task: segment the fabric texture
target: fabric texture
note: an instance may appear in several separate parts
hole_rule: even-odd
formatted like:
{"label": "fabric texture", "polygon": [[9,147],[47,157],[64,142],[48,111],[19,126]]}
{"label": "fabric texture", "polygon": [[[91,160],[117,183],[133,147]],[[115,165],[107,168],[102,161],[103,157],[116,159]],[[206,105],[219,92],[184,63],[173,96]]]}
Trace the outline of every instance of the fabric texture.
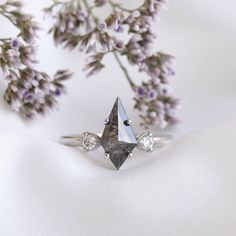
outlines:
{"label": "fabric texture", "polygon": [[137,153],[137,158],[126,162],[120,171],[116,171],[110,162],[99,157],[100,153],[81,154],[77,150],[54,143],[27,136],[0,132],[1,154],[0,179],[1,190],[0,199],[0,235],[55,235],[59,236],[70,235],[184,235],[235,235],[236,211],[235,195],[236,195],[235,174],[236,158],[236,121],[202,131],[196,131],[173,142],[169,148],[165,148],[159,152],[144,156]]}

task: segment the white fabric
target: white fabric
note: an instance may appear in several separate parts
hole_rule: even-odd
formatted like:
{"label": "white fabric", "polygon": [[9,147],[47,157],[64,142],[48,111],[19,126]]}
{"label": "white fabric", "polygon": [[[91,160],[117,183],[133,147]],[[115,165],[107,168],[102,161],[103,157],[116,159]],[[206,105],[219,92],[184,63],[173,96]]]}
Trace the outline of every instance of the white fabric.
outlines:
{"label": "white fabric", "polygon": [[30,137],[0,132],[1,154],[0,181],[1,188],[0,203],[0,235],[22,235],[26,236],[37,235],[75,236],[80,235],[175,235],[187,236],[192,235],[235,235],[236,215],[236,186],[235,182],[236,174],[235,170],[236,162],[236,121],[204,131],[200,131],[187,135],[176,141],[169,147],[160,152],[144,156],[138,155],[136,160],[128,161],[120,171],[115,171],[107,160],[99,158],[100,153],[83,155],[71,148],[61,146],[57,144]]}
{"label": "white fabric", "polygon": [[[159,28],[159,41],[157,48],[175,54],[177,59],[177,74],[173,81],[175,95],[182,98],[183,109],[178,113],[182,121],[178,126],[165,132],[176,136],[176,141],[169,147],[150,155],[143,155],[137,152],[137,159],[125,163],[120,172],[114,171],[110,163],[102,158],[102,150],[95,153],[82,154],[76,150],[57,144],[59,136],[87,131],[101,132],[103,128],[103,121],[109,113],[116,97],[120,96],[129,115],[133,121],[135,130],[139,131],[137,113],[133,111],[132,95],[122,73],[114,62],[113,58],[108,56],[105,60],[108,68],[94,78],[85,79],[81,69],[85,59],[76,51],[72,53],[54,47],[51,38],[42,31],[39,50],[41,61],[39,68],[53,74],[56,69],[69,68],[76,72],[76,76],[67,83],[68,95],[60,100],[60,110],[44,118],[39,118],[32,122],[25,122],[10,110],[1,98],[0,103],[0,235],[9,236],[61,236],[96,235],[109,236],[155,235],[168,236],[223,235],[232,236],[236,235],[236,171],[236,97],[235,44],[236,28],[235,1],[229,0],[222,2],[210,0],[202,1],[170,1],[168,12],[163,12]],[[41,9],[51,1],[33,1],[25,0],[28,12],[35,14],[41,22]],[[8,36],[13,34],[13,27],[9,27],[6,20],[0,18],[0,36]],[[137,81],[141,81],[143,75],[131,69],[133,78]],[[3,94],[5,83],[0,79],[0,94]],[[42,21],[42,27],[48,28],[49,21]],[[133,5],[137,1],[123,1]]]}

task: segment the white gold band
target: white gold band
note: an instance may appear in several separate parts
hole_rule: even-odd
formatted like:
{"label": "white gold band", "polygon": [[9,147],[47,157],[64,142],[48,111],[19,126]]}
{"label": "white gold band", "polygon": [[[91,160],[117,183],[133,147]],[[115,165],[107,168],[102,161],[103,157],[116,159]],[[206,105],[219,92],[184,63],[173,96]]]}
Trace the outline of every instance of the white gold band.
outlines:
{"label": "white gold band", "polygon": [[[61,144],[66,145],[72,147],[76,147],[84,149],[86,151],[93,151],[97,149],[100,145],[101,134],[95,134],[87,132],[85,132],[85,133],[74,135],[65,136],[61,137],[60,142]],[[136,136],[137,142],[137,148],[142,151],[153,151],[155,147],[159,148],[165,146],[172,138],[172,136],[168,135],[164,135],[156,136],[154,135],[150,132],[145,132],[141,134]]]}

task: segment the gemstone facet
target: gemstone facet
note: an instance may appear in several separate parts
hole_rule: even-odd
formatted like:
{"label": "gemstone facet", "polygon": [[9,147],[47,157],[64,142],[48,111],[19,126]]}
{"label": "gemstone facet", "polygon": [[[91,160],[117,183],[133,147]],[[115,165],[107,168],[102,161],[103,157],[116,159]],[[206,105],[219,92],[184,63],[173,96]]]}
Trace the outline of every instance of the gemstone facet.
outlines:
{"label": "gemstone facet", "polygon": [[105,151],[107,155],[116,168],[119,169],[132,152],[136,146],[137,142],[135,135],[133,131],[126,113],[120,99],[118,97],[108,119],[109,120],[106,124],[104,131],[101,138],[101,145]]}

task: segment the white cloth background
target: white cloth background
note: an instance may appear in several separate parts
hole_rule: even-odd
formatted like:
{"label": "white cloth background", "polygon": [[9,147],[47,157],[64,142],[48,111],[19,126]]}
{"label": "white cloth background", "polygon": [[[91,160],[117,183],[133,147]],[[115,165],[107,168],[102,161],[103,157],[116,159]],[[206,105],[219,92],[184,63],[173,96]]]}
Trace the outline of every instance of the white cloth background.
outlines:
{"label": "white cloth background", "polygon": [[[0,236],[30,235],[57,236],[71,235],[160,235],[164,236],[179,235],[236,235],[236,191],[235,174],[236,164],[236,81],[235,52],[236,19],[234,11],[236,5],[233,0],[222,1],[183,1],[170,1],[167,12],[163,12],[159,28],[159,41],[157,48],[174,54],[177,59],[177,74],[173,81],[175,95],[183,99],[183,109],[178,113],[183,122],[176,127],[165,132],[176,135],[176,140],[169,147],[149,155],[136,154],[137,159],[126,163],[119,172],[114,171],[109,163],[102,158],[102,151],[84,155],[76,150],[56,144],[60,135],[88,131],[101,132],[103,128],[103,121],[109,113],[116,96],[120,96],[134,124],[138,123],[137,113],[133,112],[132,103],[132,95],[122,74],[112,58],[106,58],[108,68],[94,78],[85,79],[81,69],[85,58],[77,52],[70,53],[54,47],[52,40],[45,32],[41,33],[39,52],[41,61],[40,68],[52,73],[61,68],[70,68],[77,73],[72,80],[68,81],[68,95],[60,100],[60,110],[52,113],[44,119],[40,118],[32,122],[25,122],[10,110],[1,98],[0,122]],[[40,9],[48,4],[48,0],[36,2],[26,0],[27,10],[37,15],[38,20],[42,21]],[[10,28],[5,20],[0,18],[1,35],[11,35],[14,30]],[[138,82],[143,76],[131,69]],[[0,92],[3,93],[5,84],[0,80]],[[47,29],[49,22],[43,20],[42,25]],[[136,131],[141,129],[135,124]],[[134,0],[127,3],[133,5]]]}

